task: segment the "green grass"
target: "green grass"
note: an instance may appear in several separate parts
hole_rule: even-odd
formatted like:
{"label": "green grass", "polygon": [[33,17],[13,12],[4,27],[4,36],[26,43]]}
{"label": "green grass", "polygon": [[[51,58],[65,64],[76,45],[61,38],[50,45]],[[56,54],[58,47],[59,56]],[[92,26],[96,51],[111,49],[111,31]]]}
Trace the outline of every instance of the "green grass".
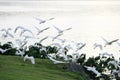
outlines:
{"label": "green grass", "polygon": [[10,56],[0,55],[0,80],[86,80],[86,78],[79,73],[71,72],[68,71],[63,69],[62,66],[63,68],[63,64],[55,65],[49,60],[47,59],[34,59],[36,60],[36,64],[34,65],[32,64],[28,61],[24,62],[22,58],[19,56]]}

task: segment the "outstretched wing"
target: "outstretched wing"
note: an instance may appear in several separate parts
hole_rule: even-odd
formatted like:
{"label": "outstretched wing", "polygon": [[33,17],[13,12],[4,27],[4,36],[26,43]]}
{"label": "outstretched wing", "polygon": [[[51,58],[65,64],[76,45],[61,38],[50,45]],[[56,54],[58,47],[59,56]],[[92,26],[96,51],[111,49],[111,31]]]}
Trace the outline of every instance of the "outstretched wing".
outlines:
{"label": "outstretched wing", "polygon": [[54,28],[60,33],[62,30],[57,27],[53,25]]}
{"label": "outstretched wing", "polygon": [[48,36],[44,37],[44,38],[40,40],[40,44],[41,43],[49,37]]}
{"label": "outstretched wing", "polygon": [[14,33],[16,33],[18,29],[25,29],[21,26],[17,26],[14,31]]}
{"label": "outstretched wing", "polygon": [[72,28],[71,27],[64,30],[65,31],[73,29]]}
{"label": "outstretched wing", "polygon": [[116,42],[120,39],[116,39],[110,42],[111,43]]}
{"label": "outstretched wing", "polygon": [[105,39],[106,38],[101,37],[106,43],[108,43],[110,42]]}
{"label": "outstretched wing", "polygon": [[44,21],[42,19],[35,17],[34,16],[35,19],[41,22],[42,21]]}

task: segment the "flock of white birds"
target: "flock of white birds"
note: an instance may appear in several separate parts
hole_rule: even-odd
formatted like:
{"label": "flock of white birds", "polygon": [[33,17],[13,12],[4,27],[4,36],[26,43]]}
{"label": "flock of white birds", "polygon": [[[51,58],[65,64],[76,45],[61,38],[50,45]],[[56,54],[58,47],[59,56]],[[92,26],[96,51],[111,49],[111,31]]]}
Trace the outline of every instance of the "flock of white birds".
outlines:
{"label": "flock of white birds", "polygon": [[[57,35],[55,36],[50,36],[52,35],[45,36],[42,39],[37,36],[44,34],[43,32],[48,30],[52,27],[47,27],[43,29],[41,29],[41,27],[34,26],[34,27],[37,31],[37,34],[35,33],[31,30],[27,28],[24,28],[24,26],[18,26],[14,29],[10,28],[4,28],[0,29],[0,34],[2,39],[3,38],[5,40],[9,38],[10,40],[10,38],[15,41],[13,41],[15,45],[12,46],[17,48],[17,52],[14,54],[19,55],[23,58],[24,61],[29,60],[30,60],[32,64],[35,64],[35,60],[33,56],[31,56],[27,55],[23,56],[25,54],[25,50],[29,50],[27,45],[30,39],[38,39],[39,43],[41,43],[46,40],[51,38],[52,44],[48,44],[51,46],[56,46],[58,48],[58,52],[53,54],[52,52],[52,54],[50,53],[47,55],[50,60],[55,64],[64,63],[69,63],[70,61],[74,62],[78,62],[77,61],[79,58],[81,54],[80,50],[84,48],[88,44],[81,42],[67,40],[63,38],[60,37],[65,34],[65,32],[70,30],[73,28],[69,27],[66,29],[60,29],[60,27],[55,26],[57,25],[52,25],[53,28],[59,32],[55,34]],[[98,49],[103,50],[103,48],[111,45],[115,43],[120,46],[119,39],[109,40],[111,41],[104,39],[106,38],[101,37],[105,43],[106,44],[94,43],[93,45],[93,49],[100,48]],[[96,77],[102,76],[101,75],[96,69],[94,66],[85,66],[85,69],[86,67],[88,71],[92,71],[97,75]],[[47,24],[48,21],[55,19],[56,18],[52,18],[45,20],[40,19],[40,18],[35,17],[33,18],[39,21],[38,25],[39,23],[39,25],[43,24]],[[113,56],[114,58],[113,54],[107,53],[109,52],[103,52],[105,53],[100,53],[99,55],[100,57],[107,56],[112,58]],[[117,69],[118,65],[119,67],[118,63],[115,62],[117,61],[111,61],[107,64],[110,65],[108,64],[113,64],[116,68]],[[61,57],[65,60],[61,61],[57,60],[56,57],[57,56]],[[3,50],[5,49],[0,48],[0,51],[4,54],[5,51],[10,50],[8,49],[7,49]],[[119,78],[120,76],[120,71],[115,70],[114,73],[119,73]],[[46,48],[42,47],[44,48],[40,49],[41,50],[47,51]],[[18,34],[19,37],[13,36],[16,34]],[[60,42],[60,43],[53,42],[56,40]],[[72,56],[72,58],[67,56],[70,55]],[[20,50],[21,48],[24,49],[23,51]],[[66,54],[66,50],[67,48],[68,52]],[[12,32],[13,30],[13,34]]]}

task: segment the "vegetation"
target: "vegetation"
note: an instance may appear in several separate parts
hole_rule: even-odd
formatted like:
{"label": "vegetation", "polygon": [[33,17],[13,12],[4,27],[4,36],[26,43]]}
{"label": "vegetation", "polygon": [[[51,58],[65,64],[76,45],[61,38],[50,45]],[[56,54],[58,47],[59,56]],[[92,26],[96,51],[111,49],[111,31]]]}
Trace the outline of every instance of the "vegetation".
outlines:
{"label": "vegetation", "polygon": [[0,55],[0,79],[3,80],[85,80],[87,79],[80,74],[81,73],[70,72],[64,69],[63,68],[64,65],[62,64],[54,65],[50,60],[46,59],[42,59],[36,58],[36,64],[34,65],[32,65],[29,61],[25,62],[23,60],[20,56],[12,56],[6,55],[8,56],[4,55]]}

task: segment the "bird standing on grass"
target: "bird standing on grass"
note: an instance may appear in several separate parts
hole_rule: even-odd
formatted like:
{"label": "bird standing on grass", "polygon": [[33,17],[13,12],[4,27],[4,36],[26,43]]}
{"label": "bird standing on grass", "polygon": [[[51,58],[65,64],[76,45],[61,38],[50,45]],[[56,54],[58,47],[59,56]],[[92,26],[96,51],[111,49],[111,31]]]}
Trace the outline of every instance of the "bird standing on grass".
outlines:
{"label": "bird standing on grass", "polygon": [[32,64],[35,64],[35,60],[33,56],[30,56],[26,55],[25,54],[24,61],[29,60],[30,60]]}

